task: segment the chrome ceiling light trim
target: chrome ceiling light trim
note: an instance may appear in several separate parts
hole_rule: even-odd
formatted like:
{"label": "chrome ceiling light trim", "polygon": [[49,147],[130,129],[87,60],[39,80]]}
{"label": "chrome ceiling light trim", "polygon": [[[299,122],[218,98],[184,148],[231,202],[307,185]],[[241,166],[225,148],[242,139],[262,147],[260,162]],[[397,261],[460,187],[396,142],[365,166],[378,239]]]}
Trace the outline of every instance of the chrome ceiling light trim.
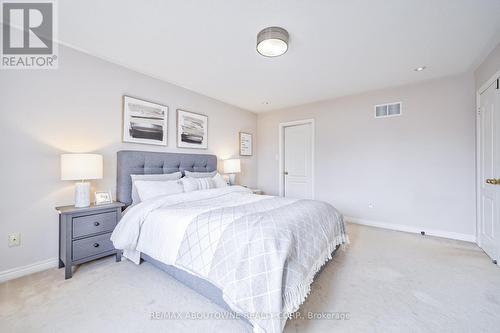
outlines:
{"label": "chrome ceiling light trim", "polygon": [[280,27],[267,27],[259,32],[257,36],[257,52],[262,55],[266,57],[275,57],[280,56],[287,52],[288,48],[289,35],[287,31]]}

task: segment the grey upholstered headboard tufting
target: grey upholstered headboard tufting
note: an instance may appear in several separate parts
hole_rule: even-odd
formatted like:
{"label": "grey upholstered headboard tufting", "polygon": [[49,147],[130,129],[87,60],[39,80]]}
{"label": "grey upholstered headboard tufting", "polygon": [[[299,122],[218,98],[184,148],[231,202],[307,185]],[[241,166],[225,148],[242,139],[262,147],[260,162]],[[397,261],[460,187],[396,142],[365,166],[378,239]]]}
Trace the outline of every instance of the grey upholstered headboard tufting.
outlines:
{"label": "grey upholstered headboard tufting", "polygon": [[184,174],[184,170],[202,172],[206,171],[209,172],[217,169],[217,159],[215,155],[201,154],[165,153],[157,152],[132,151],[119,151],[117,154],[117,200],[128,205],[132,203],[131,195],[132,183],[130,175],[135,174],[165,174],[180,171]]}

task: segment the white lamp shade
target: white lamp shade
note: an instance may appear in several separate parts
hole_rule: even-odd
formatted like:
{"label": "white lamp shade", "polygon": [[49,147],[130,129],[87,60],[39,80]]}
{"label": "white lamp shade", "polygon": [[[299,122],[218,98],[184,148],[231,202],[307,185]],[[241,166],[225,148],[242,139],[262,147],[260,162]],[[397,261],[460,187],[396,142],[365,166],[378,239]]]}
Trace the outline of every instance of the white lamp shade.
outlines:
{"label": "white lamp shade", "polygon": [[101,179],[103,176],[103,160],[102,155],[94,154],[61,154],[61,180],[82,180]]}
{"label": "white lamp shade", "polygon": [[241,166],[240,159],[229,159],[223,161],[223,165],[224,173],[240,173],[241,171]]}

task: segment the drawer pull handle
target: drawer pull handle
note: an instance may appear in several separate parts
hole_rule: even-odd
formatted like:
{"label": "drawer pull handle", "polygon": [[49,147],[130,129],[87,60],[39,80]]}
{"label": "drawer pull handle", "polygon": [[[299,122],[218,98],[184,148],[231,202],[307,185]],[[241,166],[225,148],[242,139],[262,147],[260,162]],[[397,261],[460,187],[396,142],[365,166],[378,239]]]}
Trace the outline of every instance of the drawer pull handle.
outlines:
{"label": "drawer pull handle", "polygon": [[99,247],[99,243],[95,243],[92,245],[96,248]]}
{"label": "drawer pull handle", "polygon": [[95,227],[96,226],[99,226],[101,224],[98,222],[94,222]]}

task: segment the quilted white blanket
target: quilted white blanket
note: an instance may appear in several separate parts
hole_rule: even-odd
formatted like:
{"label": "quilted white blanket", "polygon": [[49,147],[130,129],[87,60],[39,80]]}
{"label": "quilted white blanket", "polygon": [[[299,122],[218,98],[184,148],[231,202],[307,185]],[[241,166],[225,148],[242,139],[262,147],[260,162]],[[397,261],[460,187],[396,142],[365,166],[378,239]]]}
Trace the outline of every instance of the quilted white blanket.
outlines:
{"label": "quilted white blanket", "polygon": [[297,310],[309,292],[314,276],[325,262],[329,260],[336,247],[348,241],[342,216],[329,204],[311,200],[297,200],[266,196],[253,195],[249,190],[242,187],[234,186],[220,189],[192,192],[150,200],[131,208],[118,225],[111,238],[116,248],[124,250],[127,257],[138,263],[139,253],[143,252],[160,261],[177,267],[209,281],[222,290],[224,299],[234,311],[246,317],[254,325],[254,332],[278,333],[282,331],[288,316]]}

